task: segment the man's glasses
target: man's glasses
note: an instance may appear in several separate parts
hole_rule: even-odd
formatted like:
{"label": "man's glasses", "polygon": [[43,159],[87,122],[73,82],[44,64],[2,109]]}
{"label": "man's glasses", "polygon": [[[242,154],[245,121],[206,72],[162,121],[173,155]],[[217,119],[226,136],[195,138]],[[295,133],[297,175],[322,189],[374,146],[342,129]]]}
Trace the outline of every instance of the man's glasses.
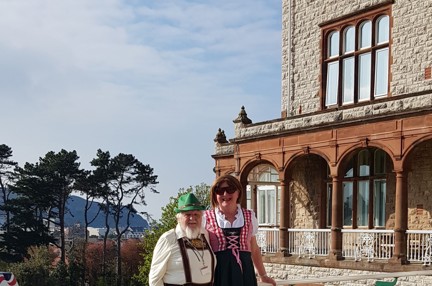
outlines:
{"label": "man's glasses", "polygon": [[238,190],[234,187],[228,186],[226,187],[219,187],[215,189],[215,193],[218,195],[224,195],[225,192],[229,194],[232,194]]}

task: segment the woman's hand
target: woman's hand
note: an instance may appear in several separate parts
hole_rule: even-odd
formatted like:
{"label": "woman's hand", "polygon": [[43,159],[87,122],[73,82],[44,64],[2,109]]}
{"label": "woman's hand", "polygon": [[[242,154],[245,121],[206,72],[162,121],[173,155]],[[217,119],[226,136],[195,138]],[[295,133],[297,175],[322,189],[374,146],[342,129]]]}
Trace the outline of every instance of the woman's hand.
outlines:
{"label": "woman's hand", "polygon": [[271,285],[276,286],[276,283],[274,279],[266,275],[260,277],[261,282],[266,283],[273,284]]}

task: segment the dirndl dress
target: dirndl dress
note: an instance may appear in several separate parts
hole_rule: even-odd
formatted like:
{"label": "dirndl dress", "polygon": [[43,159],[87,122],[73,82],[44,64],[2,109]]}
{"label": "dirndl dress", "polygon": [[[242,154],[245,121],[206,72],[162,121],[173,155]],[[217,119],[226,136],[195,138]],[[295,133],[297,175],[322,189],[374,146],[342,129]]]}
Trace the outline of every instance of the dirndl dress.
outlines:
{"label": "dirndl dress", "polygon": [[242,227],[222,228],[217,224],[215,216],[214,210],[210,210],[206,211],[206,228],[209,233],[210,241],[213,251],[217,258],[217,262],[214,277],[214,286],[257,286],[257,281],[254,267],[251,255],[250,245],[251,233],[251,227],[250,223],[251,215],[250,210],[242,209],[245,223]]}

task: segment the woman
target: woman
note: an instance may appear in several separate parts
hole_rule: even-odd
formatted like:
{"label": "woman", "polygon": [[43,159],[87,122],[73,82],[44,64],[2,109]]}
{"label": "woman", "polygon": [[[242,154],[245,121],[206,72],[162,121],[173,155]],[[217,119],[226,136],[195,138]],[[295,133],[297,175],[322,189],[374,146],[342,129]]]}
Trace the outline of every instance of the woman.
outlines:
{"label": "woman", "polygon": [[260,250],[255,237],[258,229],[258,223],[253,211],[241,208],[239,203],[243,193],[241,185],[237,179],[229,174],[218,178],[210,189],[211,202],[213,209],[205,211],[205,218],[203,222],[209,234],[211,246],[217,258],[217,263],[215,273],[215,286],[257,286],[257,281],[254,266],[261,281],[275,285],[277,284],[273,279],[267,276],[263,263]]}

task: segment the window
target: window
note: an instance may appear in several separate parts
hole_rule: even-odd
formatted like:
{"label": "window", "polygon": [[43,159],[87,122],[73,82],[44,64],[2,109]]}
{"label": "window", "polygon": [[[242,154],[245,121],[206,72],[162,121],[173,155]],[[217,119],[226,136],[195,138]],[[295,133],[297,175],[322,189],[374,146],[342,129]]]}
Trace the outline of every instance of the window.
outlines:
{"label": "window", "polygon": [[[248,176],[248,185],[246,189],[246,196],[247,207],[253,209],[253,200],[256,200],[256,210],[259,225],[275,225],[279,223],[280,211],[279,177],[278,173],[273,166],[266,164],[261,164],[252,169]],[[256,196],[254,199],[252,190],[256,190]]]}
{"label": "window", "polygon": [[322,64],[322,107],[325,108],[348,105],[364,102],[387,96],[389,88],[389,62],[390,24],[391,6],[386,6],[373,10],[331,23],[322,26],[323,49]]}
{"label": "window", "polygon": [[276,200],[276,188],[273,186],[259,186],[257,191],[258,207],[258,223],[261,224],[272,224],[272,225],[276,224],[277,219],[276,218],[277,201]]}
{"label": "window", "polygon": [[[388,155],[382,150],[374,148],[369,148],[358,151],[346,164],[342,181],[343,201],[343,223],[344,227],[361,228],[366,228],[385,227],[386,211],[386,167]],[[327,210],[326,217],[328,226],[331,226],[331,212],[332,204],[331,200],[332,194],[332,186],[331,177],[327,178]]]}

